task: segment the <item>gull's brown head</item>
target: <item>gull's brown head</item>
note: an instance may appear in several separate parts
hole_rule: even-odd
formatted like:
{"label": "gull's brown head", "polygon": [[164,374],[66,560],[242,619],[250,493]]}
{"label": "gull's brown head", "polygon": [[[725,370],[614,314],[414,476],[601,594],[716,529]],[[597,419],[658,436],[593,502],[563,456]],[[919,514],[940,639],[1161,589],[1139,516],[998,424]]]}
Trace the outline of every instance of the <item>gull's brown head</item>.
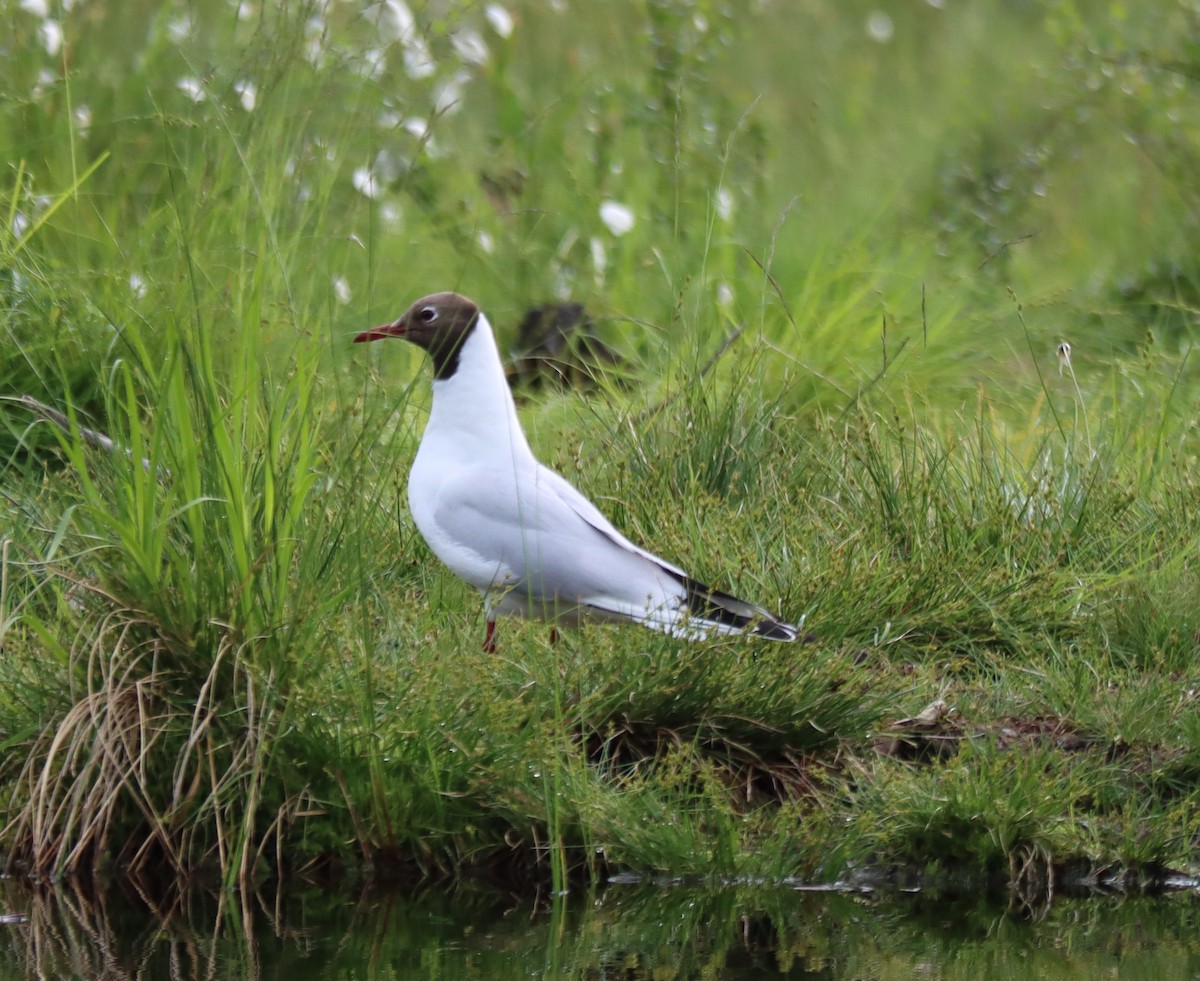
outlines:
{"label": "gull's brown head", "polygon": [[480,309],[472,300],[454,292],[442,292],[423,297],[411,305],[397,320],[360,333],[354,339],[355,344],[390,337],[401,337],[427,350],[432,360],[435,379],[444,379],[452,376],[457,367],[459,351],[479,319]]}

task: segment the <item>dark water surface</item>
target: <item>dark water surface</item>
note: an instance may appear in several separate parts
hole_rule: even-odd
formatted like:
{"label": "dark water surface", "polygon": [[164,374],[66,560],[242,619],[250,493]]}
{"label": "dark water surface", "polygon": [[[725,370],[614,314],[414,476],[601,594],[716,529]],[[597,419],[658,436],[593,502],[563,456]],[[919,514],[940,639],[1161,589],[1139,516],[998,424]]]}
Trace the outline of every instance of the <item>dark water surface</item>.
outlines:
{"label": "dark water surface", "polygon": [[1200,896],[1192,892],[1152,900],[1105,898],[1065,900],[1035,914],[970,900],[898,895],[876,898],[759,887],[704,891],[679,887],[615,886],[556,904],[473,889],[433,890],[412,896],[374,887],[359,890],[294,887],[243,898],[196,890],[162,901],[130,886],[114,887],[99,895],[65,887],[32,889],[10,879],[0,882],[0,914],[24,914],[23,923],[0,923],[0,981],[22,978],[187,979],[322,981],[337,979],[491,979],[557,977],[596,979],[769,978],[1109,978],[1180,979],[1200,977]]}

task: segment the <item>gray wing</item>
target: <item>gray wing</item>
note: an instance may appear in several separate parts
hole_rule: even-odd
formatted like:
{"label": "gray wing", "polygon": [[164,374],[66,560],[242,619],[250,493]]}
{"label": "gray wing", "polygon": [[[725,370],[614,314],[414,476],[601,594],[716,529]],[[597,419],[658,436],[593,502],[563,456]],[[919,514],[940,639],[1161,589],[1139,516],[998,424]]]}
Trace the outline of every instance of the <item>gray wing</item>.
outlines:
{"label": "gray wing", "polygon": [[[793,641],[799,636],[796,628],[779,620],[768,610],[706,585],[694,579],[682,570],[634,544],[621,534],[593,504],[561,476],[539,465],[544,484],[554,490],[565,504],[596,530],[624,548],[654,565],[659,576],[671,579],[671,595],[678,596],[682,607],[686,606],[690,616],[722,632],[739,633],[747,629],[774,639]],[[669,615],[665,621],[651,624],[673,631],[678,620]],[[660,621],[660,617],[650,617],[651,621]]]}
{"label": "gray wing", "polygon": [[573,511],[595,529],[621,546],[653,563],[662,569],[677,576],[683,577],[687,575],[684,571],[650,552],[636,545],[618,531],[595,505],[559,474],[539,464],[541,482],[548,487]]}
{"label": "gray wing", "polygon": [[445,486],[433,516],[441,532],[477,557],[491,581],[467,578],[479,588],[510,588],[537,604],[583,604],[626,614],[680,603],[685,593],[677,578],[679,571],[627,541],[593,505],[561,477],[537,463],[516,472],[476,469]]}

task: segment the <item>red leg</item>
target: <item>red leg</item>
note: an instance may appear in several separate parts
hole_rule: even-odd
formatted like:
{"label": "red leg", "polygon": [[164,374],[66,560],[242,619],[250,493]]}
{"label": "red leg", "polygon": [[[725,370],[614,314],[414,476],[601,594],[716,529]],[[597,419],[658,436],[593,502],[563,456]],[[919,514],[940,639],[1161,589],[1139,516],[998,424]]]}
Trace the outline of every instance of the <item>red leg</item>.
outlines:
{"label": "red leg", "polygon": [[482,649],[486,653],[495,653],[497,649],[496,643],[494,639],[495,627],[495,619],[488,619],[486,627],[486,634]]}

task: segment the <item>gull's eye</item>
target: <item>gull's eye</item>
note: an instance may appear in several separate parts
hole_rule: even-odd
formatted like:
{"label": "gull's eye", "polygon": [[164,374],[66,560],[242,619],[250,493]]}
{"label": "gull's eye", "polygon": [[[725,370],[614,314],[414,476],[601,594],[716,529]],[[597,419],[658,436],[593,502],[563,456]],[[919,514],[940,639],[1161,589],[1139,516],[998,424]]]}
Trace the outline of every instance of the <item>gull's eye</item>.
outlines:
{"label": "gull's eye", "polygon": [[426,306],[421,309],[418,314],[419,319],[424,323],[431,324],[437,320],[438,316],[438,312],[436,308],[432,306]]}

